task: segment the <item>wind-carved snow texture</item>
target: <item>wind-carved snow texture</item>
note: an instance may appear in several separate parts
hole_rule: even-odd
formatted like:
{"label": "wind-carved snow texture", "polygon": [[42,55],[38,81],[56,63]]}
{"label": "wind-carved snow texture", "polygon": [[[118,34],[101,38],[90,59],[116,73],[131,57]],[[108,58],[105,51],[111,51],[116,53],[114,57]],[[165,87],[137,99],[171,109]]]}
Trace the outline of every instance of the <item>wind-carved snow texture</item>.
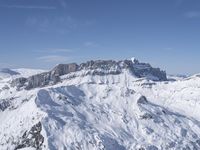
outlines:
{"label": "wind-carved snow texture", "polygon": [[[51,150],[63,150],[67,149],[72,150],[170,150],[196,150],[200,149],[200,118],[199,114],[200,106],[200,91],[200,77],[197,75],[177,81],[164,81],[162,82],[150,80],[154,77],[149,78],[149,74],[145,77],[139,78],[128,69],[124,69],[118,74],[105,72],[110,72],[113,62],[114,61],[110,61],[105,64],[100,61],[100,65],[104,72],[102,75],[93,70],[99,68],[99,64],[92,62],[82,65],[83,69],[65,74],[67,68],[62,69],[55,74],[60,74],[60,82],[53,84],[49,84],[42,88],[40,87],[27,90],[23,88],[16,87],[11,80],[5,79],[0,81],[0,120],[0,150],[22,149]],[[133,65],[139,65],[135,59],[130,62]],[[20,83],[25,81],[18,78]]]}
{"label": "wind-carved snow texture", "polygon": [[[72,86],[61,87],[45,90],[39,90],[36,102],[38,106],[43,111],[47,112],[47,116],[43,121],[44,127],[47,133],[47,136],[50,149],[67,149],[65,148],[74,149],[143,149],[152,150],[161,149],[188,149],[189,147],[192,149],[200,149],[200,129],[199,122],[177,113],[170,112],[165,108],[147,101],[147,100],[144,96],[140,96],[132,90],[127,88],[110,87],[106,85],[101,85],[101,90],[92,87],[96,86],[92,84],[90,88],[85,85],[78,86],[80,87]],[[88,88],[93,90],[88,90]]]}

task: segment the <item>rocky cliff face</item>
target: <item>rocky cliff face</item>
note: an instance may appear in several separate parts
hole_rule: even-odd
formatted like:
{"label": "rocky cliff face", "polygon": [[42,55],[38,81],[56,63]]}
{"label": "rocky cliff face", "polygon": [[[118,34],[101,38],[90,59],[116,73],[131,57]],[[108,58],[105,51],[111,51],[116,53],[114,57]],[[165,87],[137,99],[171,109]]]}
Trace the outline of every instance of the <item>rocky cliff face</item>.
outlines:
{"label": "rocky cliff face", "polygon": [[122,71],[122,69],[119,64],[121,63],[119,62],[118,62],[111,60],[99,60],[95,61],[91,60],[93,61],[89,61],[85,63],[80,64],[79,66],[79,70],[84,70],[88,72],[88,74],[97,75],[114,74],[120,74]]}
{"label": "rocky cliff face", "polygon": [[61,76],[67,74],[71,72],[73,72],[77,71],[79,66],[75,63],[70,63],[72,64],[60,64],[55,67],[51,72],[51,75],[56,76],[54,75]]}
{"label": "rocky cliff face", "polygon": [[167,80],[166,73],[165,71],[160,70],[160,68],[154,68],[149,64],[143,63],[139,63],[137,64],[133,64],[132,70],[133,68],[133,72],[137,77],[141,78],[142,77],[152,76],[154,78],[153,80],[161,81],[165,81]]}
{"label": "rocky cliff face", "polygon": [[17,86],[19,88],[25,85],[26,87],[24,88],[29,89],[30,89],[38,87],[42,87],[50,84],[54,84],[60,81],[60,76],[67,74],[71,72],[73,72],[77,71],[78,67],[78,65],[74,63],[70,64],[60,64],[58,65],[54,68],[51,71],[35,75],[32,76],[28,78],[19,78],[15,79],[12,83],[13,86]]}
{"label": "rocky cliff face", "polygon": [[136,76],[140,78],[143,77],[151,76],[154,77],[153,80],[162,81],[163,81],[167,80],[166,73],[165,71],[162,71],[158,68],[153,68],[150,64],[146,63],[140,63],[138,60],[134,59],[134,61],[130,60],[117,61],[109,60],[105,60],[89,61],[85,63],[80,64],[79,69],[80,70],[89,70],[93,71],[91,73],[96,75],[114,74],[118,74],[122,73],[123,69],[127,69],[131,72]]}
{"label": "rocky cliff face", "polygon": [[42,148],[41,147],[44,141],[44,137],[41,135],[42,125],[40,121],[39,123],[38,123],[32,127],[30,131],[27,131],[25,132],[20,140],[21,140],[17,147],[14,149],[16,150],[28,147],[32,147],[36,149],[37,150],[42,150]]}
{"label": "rocky cliff face", "polygon": [[116,75],[122,73],[124,69],[125,69],[129,70],[132,74],[139,78],[145,77],[149,77],[152,80],[163,81],[167,80],[166,73],[158,68],[154,68],[149,64],[145,63],[141,63],[137,60],[134,59],[134,61],[130,60],[117,61],[109,60],[103,60],[89,61],[85,63],[81,63],[80,65],[75,64],[77,63],[65,64],[60,64],[55,67],[51,71],[40,74],[34,75],[26,79],[27,78],[21,78],[14,80],[12,85],[19,87],[25,86],[26,89],[30,89],[38,87],[42,87],[47,85],[54,84],[58,83],[60,80],[60,76],[68,74],[72,72],[83,71],[87,71],[86,76],[87,74],[96,75],[102,75],[111,74]]}

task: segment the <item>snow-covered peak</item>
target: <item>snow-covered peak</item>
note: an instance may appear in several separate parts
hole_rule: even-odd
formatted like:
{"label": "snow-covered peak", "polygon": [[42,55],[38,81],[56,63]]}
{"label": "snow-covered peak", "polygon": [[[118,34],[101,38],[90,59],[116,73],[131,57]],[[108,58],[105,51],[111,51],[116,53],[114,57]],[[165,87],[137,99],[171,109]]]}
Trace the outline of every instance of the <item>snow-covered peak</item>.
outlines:
{"label": "snow-covered peak", "polygon": [[18,75],[21,74],[16,71],[12,70],[8,68],[2,68],[4,69],[0,69],[0,79],[2,79],[9,78],[9,77]]}
{"label": "snow-covered peak", "polygon": [[12,70],[8,68],[2,68],[4,69],[0,69],[0,72],[3,73],[8,74],[12,76],[13,75],[18,75],[19,73],[19,72]]}
{"label": "snow-covered peak", "polygon": [[3,79],[12,78],[27,77],[32,76],[36,74],[39,74],[46,71],[44,70],[34,69],[30,69],[24,68],[16,69],[2,68],[4,69],[0,69],[0,78]]}
{"label": "snow-covered peak", "polygon": [[131,58],[132,63],[139,63],[138,59],[137,59],[134,57]]}
{"label": "snow-covered peak", "polygon": [[14,71],[18,72],[21,76],[22,77],[27,77],[38,74],[42,73],[47,71],[48,70],[36,69],[22,68],[18,68],[20,69],[11,69]]}

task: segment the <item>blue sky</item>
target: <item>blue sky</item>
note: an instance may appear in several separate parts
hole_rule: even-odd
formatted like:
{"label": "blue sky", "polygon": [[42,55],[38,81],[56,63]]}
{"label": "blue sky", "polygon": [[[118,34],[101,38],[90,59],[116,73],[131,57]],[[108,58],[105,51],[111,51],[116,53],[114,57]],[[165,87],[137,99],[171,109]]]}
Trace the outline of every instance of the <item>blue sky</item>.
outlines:
{"label": "blue sky", "polygon": [[58,63],[81,62],[92,59],[123,59],[135,57],[142,61],[150,63],[165,70],[171,74],[192,74],[200,72],[200,0],[0,0],[0,67],[22,68],[21,67],[49,69]]}

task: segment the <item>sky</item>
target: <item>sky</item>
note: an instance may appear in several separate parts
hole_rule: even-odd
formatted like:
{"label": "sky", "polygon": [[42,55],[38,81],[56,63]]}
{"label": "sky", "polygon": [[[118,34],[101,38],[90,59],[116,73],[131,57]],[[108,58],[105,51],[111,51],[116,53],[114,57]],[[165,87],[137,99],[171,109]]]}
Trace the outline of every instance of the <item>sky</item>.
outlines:
{"label": "sky", "polygon": [[68,63],[75,62],[80,63],[88,60],[97,59],[109,59],[120,60],[127,59],[134,57],[138,59],[142,62],[147,62],[155,67],[159,67],[164,70],[169,74],[191,74],[200,73],[200,0],[0,0],[0,68],[30,68],[49,69],[60,63]]}

